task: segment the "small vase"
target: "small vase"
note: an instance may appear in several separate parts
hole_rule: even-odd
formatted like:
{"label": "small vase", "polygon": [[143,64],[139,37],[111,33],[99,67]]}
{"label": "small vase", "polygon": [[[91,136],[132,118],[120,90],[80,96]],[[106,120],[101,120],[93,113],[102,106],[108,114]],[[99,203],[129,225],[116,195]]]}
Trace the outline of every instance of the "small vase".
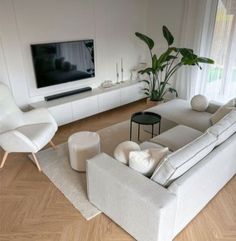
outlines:
{"label": "small vase", "polygon": [[146,103],[149,109],[150,108],[156,106],[162,103],[164,103],[164,100],[158,101],[154,101],[149,99],[151,98],[147,98],[146,101]]}

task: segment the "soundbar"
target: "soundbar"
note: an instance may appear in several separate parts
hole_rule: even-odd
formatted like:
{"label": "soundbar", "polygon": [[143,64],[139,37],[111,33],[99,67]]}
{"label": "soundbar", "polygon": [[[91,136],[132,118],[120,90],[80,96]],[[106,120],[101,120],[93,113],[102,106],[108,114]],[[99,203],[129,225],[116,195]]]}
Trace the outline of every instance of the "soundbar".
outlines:
{"label": "soundbar", "polygon": [[88,91],[90,91],[93,89],[90,87],[85,87],[83,88],[82,88],[66,92],[53,95],[47,96],[45,96],[45,100],[48,101],[60,98],[69,96],[81,93]]}

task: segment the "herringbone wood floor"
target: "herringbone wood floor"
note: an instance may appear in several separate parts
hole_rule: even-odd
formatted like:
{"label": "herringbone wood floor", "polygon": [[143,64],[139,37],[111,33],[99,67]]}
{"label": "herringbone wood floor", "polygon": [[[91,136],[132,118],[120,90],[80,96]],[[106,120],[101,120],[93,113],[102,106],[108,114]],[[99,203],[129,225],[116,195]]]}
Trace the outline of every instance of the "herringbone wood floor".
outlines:
{"label": "herringbone wood floor", "polygon": [[[43,173],[38,172],[36,167],[29,160],[25,154],[11,154],[4,167],[0,172],[0,240],[3,241],[105,241],[128,241],[135,240],[103,214],[99,215],[87,223],[80,214],[60,192],[48,179]],[[213,241],[236,240],[236,178],[233,178],[218,194],[194,220],[176,237],[175,241]],[[61,127],[55,137],[54,142],[58,144],[66,141],[69,135],[77,131],[84,130],[94,131],[129,118],[131,113],[145,108],[145,103],[142,101],[92,117]],[[1,150],[0,156],[1,158],[3,153]]]}

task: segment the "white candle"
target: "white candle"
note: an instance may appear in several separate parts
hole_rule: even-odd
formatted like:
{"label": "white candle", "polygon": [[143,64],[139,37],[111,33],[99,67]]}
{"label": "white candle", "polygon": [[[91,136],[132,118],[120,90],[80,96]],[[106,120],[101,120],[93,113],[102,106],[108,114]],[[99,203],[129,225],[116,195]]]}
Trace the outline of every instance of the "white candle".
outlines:
{"label": "white candle", "polygon": [[121,58],[121,81],[123,81],[123,58]]}

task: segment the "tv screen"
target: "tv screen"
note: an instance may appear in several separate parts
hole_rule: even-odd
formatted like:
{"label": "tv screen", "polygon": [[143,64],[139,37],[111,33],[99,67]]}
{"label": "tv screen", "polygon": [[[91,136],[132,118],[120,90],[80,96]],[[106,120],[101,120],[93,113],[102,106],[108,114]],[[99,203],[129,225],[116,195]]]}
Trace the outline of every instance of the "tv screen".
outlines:
{"label": "tv screen", "polygon": [[65,42],[51,43],[39,44],[35,44],[31,45],[31,49],[36,80],[38,88],[55,85],[68,82],[94,77],[95,76],[94,53],[94,44],[93,40],[89,39],[88,40],[84,40]]}

